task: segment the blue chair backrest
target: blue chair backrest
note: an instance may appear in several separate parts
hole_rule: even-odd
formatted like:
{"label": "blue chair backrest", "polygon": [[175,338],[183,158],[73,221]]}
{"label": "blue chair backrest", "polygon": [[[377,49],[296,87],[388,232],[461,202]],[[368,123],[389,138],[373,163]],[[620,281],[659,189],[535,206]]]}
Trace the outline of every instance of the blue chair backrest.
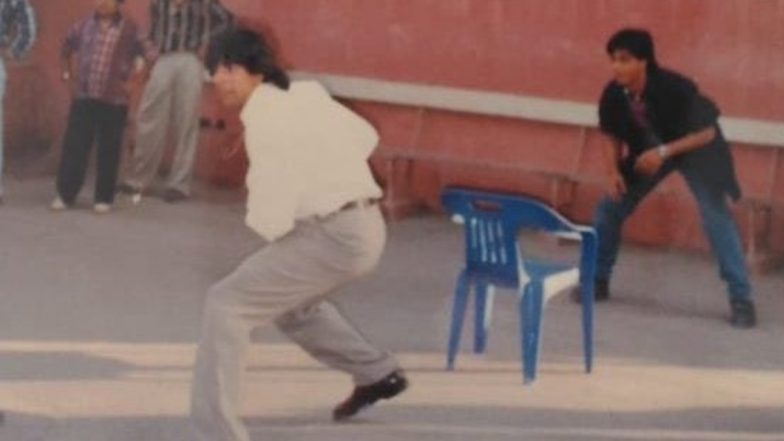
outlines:
{"label": "blue chair backrest", "polygon": [[466,254],[466,269],[470,276],[483,278],[494,284],[516,286],[519,282],[520,256],[518,246],[518,236],[521,229],[530,229],[554,233],[575,231],[575,226],[556,212],[541,202],[521,196],[488,192],[463,188],[449,187],[442,193],[442,203],[451,216],[460,218],[464,226]]}

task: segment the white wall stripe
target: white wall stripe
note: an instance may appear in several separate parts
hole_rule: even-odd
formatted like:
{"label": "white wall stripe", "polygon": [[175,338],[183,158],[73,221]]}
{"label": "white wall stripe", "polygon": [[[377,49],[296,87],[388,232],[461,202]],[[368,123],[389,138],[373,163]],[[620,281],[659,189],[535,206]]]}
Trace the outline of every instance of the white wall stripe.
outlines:
{"label": "white wall stripe", "polygon": [[[405,106],[426,108],[490,116],[504,117],[533,121],[595,128],[598,122],[596,105],[571,101],[551,99],[503,93],[381,80],[351,76],[296,71],[291,74],[296,79],[315,79],[321,82],[336,96],[343,98]],[[784,122],[744,118],[724,117],[721,121],[721,125],[728,139],[734,142],[784,148]]]}

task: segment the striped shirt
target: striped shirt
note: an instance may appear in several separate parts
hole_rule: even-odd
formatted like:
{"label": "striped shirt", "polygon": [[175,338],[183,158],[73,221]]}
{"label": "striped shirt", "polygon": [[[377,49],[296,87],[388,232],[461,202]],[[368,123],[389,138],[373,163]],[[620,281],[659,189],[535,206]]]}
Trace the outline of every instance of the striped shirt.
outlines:
{"label": "striped shirt", "polygon": [[180,51],[197,51],[208,43],[209,39],[229,28],[233,20],[231,14],[216,0],[184,0],[179,4],[174,0],[152,0],[150,4],[150,14],[151,24],[149,38],[155,49],[161,54]]}
{"label": "striped shirt", "polygon": [[35,40],[37,33],[37,24],[34,12],[28,0],[0,0],[0,47],[9,48],[14,57],[18,59],[23,57],[31,48]]}

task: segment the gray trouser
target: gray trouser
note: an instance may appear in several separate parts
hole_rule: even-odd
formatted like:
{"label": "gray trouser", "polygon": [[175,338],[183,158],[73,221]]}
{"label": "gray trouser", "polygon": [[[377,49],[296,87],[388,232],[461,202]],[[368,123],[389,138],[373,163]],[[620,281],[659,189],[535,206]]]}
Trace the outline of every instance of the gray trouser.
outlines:
{"label": "gray trouser", "polygon": [[7,75],[4,62],[0,58],[0,198],[3,194],[3,181],[4,159],[4,120],[3,116],[4,112],[4,98],[6,89]]}
{"label": "gray trouser", "polygon": [[169,133],[176,148],[173,162],[166,186],[189,194],[199,135],[199,115],[203,84],[203,65],[195,54],[188,52],[164,54],[156,63],[142,97],[138,112],[134,154],[130,166],[126,172],[124,182],[134,188],[142,190],[149,186],[157,172],[166,147]]}
{"label": "gray trouser", "polygon": [[365,385],[378,381],[400,367],[394,357],[372,346],[325,297],[346,283],[371,271],[377,264],[383,249],[386,235],[384,221],[377,206],[339,212],[323,219],[300,222],[292,232],[248,258],[230,275],[211,288],[206,299],[201,340],[197,353],[191,397],[191,414],[197,439],[201,441],[249,441],[249,435],[239,417],[241,379],[245,366],[244,360],[252,329],[275,321],[279,329],[315,358],[326,365],[351,374],[356,384]]}

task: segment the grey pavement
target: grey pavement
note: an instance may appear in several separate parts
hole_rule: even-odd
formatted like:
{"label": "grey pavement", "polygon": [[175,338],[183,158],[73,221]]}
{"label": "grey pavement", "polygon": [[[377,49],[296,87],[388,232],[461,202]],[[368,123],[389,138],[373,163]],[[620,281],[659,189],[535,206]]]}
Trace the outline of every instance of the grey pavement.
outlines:
{"label": "grey pavement", "polygon": [[[351,390],[349,378],[318,365],[272,329],[259,330],[249,369],[245,406],[254,441],[347,440],[497,441],[516,440],[784,440],[784,272],[754,277],[761,326],[751,331],[736,331],[726,323],[727,302],[714,266],[707,256],[626,246],[614,285],[614,300],[597,308],[595,373],[582,373],[578,307],[561,294],[546,307],[540,377],[532,387],[522,386],[514,295],[498,296],[488,355],[470,355],[468,325],[456,373],[444,372],[444,350],[451,298],[462,251],[460,228],[437,216],[422,216],[391,225],[387,253],[375,274],[343,290],[335,300],[371,339],[399,354],[412,380],[412,388],[400,398],[375,407],[350,424],[331,424],[329,410]],[[52,181],[39,178],[7,182],[6,204],[0,208],[0,406],[7,414],[0,431],[1,441],[188,441],[186,413],[189,383],[202,303],[207,288],[263,243],[242,225],[242,192],[200,188],[191,202],[172,206],[150,197],[135,207],[122,199],[115,213],[99,217],[90,211],[87,197],[79,210],[51,214]],[[574,248],[534,236],[528,249],[573,259]]]}

